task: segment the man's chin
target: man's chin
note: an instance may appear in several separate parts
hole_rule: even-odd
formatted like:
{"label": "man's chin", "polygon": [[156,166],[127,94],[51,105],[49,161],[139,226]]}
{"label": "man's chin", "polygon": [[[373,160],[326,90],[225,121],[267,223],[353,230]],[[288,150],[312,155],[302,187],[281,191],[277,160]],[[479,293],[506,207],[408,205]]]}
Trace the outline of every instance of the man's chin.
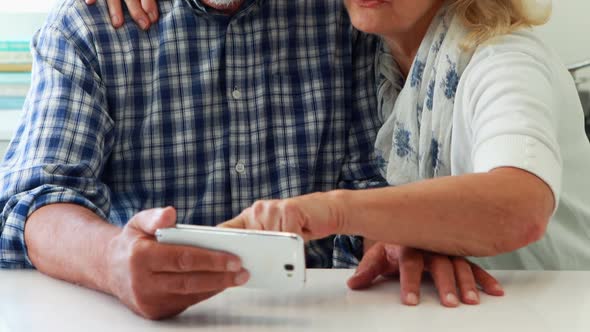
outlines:
{"label": "man's chin", "polygon": [[237,11],[243,2],[245,0],[201,0],[205,5],[214,9],[222,11]]}

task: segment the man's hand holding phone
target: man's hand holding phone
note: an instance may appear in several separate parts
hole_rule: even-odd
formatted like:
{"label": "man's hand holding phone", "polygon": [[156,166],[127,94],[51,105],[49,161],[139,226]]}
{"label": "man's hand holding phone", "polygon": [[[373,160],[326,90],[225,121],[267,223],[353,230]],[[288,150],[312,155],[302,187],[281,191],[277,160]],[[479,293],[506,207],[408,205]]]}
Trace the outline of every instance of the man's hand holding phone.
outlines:
{"label": "man's hand holding phone", "polygon": [[183,311],[192,305],[209,298],[227,288],[244,284],[249,280],[249,273],[243,269],[239,258],[230,254],[191,247],[157,243],[154,237],[156,229],[171,227],[176,224],[176,212],[174,208],[169,207],[162,209],[155,209],[143,211],[134,216],[125,227],[111,242],[108,252],[106,252],[110,279],[108,283],[112,293],[139,315],[152,319],[158,319],[175,315]]}
{"label": "man's hand holding phone", "polygon": [[306,272],[304,240],[296,234],[288,233],[224,228],[205,226],[179,224],[175,227],[158,229],[155,234],[158,242],[176,245],[194,246],[203,250],[210,250],[235,254],[241,259],[242,266],[249,272],[250,280],[243,287],[263,289],[271,289],[275,291],[289,291],[301,289],[304,285]]}

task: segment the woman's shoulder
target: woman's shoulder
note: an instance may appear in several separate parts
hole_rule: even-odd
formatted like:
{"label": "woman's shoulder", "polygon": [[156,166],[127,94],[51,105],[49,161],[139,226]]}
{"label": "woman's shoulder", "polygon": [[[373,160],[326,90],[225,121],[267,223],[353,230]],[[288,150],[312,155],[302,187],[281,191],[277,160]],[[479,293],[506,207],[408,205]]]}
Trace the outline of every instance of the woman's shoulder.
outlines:
{"label": "woman's shoulder", "polygon": [[490,114],[500,114],[499,109],[513,109],[517,108],[535,113],[541,112],[537,107],[542,104],[549,118],[553,118],[558,113],[576,114],[580,112],[579,100],[574,82],[562,61],[531,29],[522,29],[512,33],[496,37],[477,47],[460,80],[457,94],[456,107],[467,121],[490,111]]}
{"label": "woman's shoulder", "polygon": [[472,121],[486,119],[490,116],[503,120],[499,122],[504,126],[509,126],[516,115],[542,122],[548,132],[554,132],[558,129],[549,127],[567,128],[581,122],[583,114],[573,79],[560,58],[534,31],[523,29],[512,33],[496,37],[477,48],[461,77],[457,94],[456,107],[457,113],[456,120],[465,122],[466,129]]}
{"label": "woman's shoulder", "polygon": [[531,29],[523,28],[511,33],[497,36],[478,46],[475,50],[471,62],[472,64],[487,63],[496,63],[500,64],[504,61],[509,61],[512,59],[518,58],[523,65],[534,64],[541,65],[553,73],[558,75],[567,72],[565,65],[554,50],[542,40],[538,34]]}
{"label": "woman's shoulder", "polygon": [[[503,86],[514,84],[520,86],[533,84],[552,90],[554,95],[568,97],[576,92],[572,78],[563,62],[554,50],[543,41],[536,32],[531,29],[521,29],[511,33],[495,37],[477,47],[462,76],[460,88],[472,91],[482,86],[486,88],[492,86],[499,88],[498,83],[503,82]],[[531,78],[536,76],[536,82]]]}

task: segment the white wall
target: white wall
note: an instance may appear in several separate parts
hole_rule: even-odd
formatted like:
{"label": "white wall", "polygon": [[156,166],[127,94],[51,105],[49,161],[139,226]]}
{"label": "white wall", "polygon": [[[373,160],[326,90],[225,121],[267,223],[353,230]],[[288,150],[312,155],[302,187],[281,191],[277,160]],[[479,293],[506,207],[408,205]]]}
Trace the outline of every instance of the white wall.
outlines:
{"label": "white wall", "polygon": [[30,12],[47,12],[54,4],[60,0],[0,0],[0,12]]}
{"label": "white wall", "polygon": [[0,140],[0,161],[2,160],[4,155],[6,152],[9,142],[10,141],[6,141]]}
{"label": "white wall", "polygon": [[62,0],[0,0],[0,40],[28,40],[33,34],[40,27],[44,21],[47,13],[55,3]]}
{"label": "white wall", "polygon": [[549,23],[545,26],[538,28],[540,34],[558,53],[567,64],[575,63],[590,58],[590,0],[553,0],[553,15]]}
{"label": "white wall", "polygon": [[[29,40],[35,31],[41,26],[45,19],[46,14],[55,3],[62,0],[0,0],[0,40]],[[0,161],[6,150],[9,141],[16,127],[17,121],[20,115],[20,111],[10,111],[2,110],[0,113]]]}

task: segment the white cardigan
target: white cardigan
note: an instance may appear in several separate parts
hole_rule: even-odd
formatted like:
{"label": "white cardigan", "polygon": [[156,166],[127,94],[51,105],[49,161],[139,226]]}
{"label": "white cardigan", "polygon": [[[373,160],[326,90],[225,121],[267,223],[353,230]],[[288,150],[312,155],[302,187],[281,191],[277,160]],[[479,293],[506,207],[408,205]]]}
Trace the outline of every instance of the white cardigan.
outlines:
{"label": "white cardigan", "polygon": [[498,167],[509,166],[520,168],[536,175],[547,183],[554,192],[558,206],[549,224],[545,237],[538,242],[514,252],[493,257],[471,259],[489,269],[590,269],[590,144],[584,132],[583,110],[572,78],[556,54],[541,42],[531,31],[524,30],[496,38],[478,48],[460,80],[454,112],[451,152],[452,175],[457,175],[469,173],[486,172]]}

